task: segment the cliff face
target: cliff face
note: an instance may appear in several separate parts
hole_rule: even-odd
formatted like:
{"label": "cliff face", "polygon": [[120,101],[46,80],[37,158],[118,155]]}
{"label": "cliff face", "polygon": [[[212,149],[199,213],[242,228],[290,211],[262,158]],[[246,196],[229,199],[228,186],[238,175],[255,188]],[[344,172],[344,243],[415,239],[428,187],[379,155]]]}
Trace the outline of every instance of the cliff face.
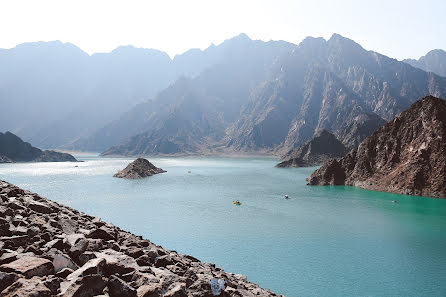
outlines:
{"label": "cliff face", "polygon": [[405,194],[446,198],[446,101],[429,96],[413,104],[410,108],[399,115],[362,142],[357,149],[353,150],[342,159],[328,161],[308,178],[308,185],[348,185],[357,186],[367,189]]}
{"label": "cliff face", "polygon": [[321,130],[316,133],[314,137],[296,149],[291,151],[281,158],[285,160],[275,166],[278,167],[307,167],[319,165],[332,158],[338,158],[344,156],[347,151],[344,145],[332,134],[325,130]]}
{"label": "cliff face", "polygon": [[22,141],[22,139],[15,135],[10,132],[0,133],[0,163],[9,162],[52,162],[73,161],[77,161],[71,154],[57,152],[48,150],[43,151],[38,148],[34,147],[30,144],[26,142]]}
{"label": "cliff face", "polygon": [[219,296],[231,297],[248,296],[277,296],[276,294],[247,281],[246,277],[226,272],[210,263],[203,263],[193,257],[165,249],[143,238],[124,231],[99,219],[58,204],[31,192],[23,190],[6,182],[0,181],[0,295],[5,297],[30,296],[48,297],[53,296],[86,296],[137,297],[148,296],[159,297],[163,296],[180,297],[194,296],[198,297]]}

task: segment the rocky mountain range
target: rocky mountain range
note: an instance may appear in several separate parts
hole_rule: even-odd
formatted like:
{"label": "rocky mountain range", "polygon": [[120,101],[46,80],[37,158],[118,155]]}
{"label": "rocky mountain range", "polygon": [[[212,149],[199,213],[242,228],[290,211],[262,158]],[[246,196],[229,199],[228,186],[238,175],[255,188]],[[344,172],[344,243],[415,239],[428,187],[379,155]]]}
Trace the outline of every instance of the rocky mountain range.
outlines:
{"label": "rocky mountain range", "polygon": [[409,106],[418,98],[428,95],[444,97],[446,93],[446,78],[365,49],[350,39],[334,34],[329,40],[309,37],[298,45],[280,41],[262,42],[242,34],[217,45],[213,45],[205,50],[194,49],[172,59],[160,51],[127,47],[121,47],[107,54],[88,55],[73,45],[57,42],[24,44],[9,50],[0,50],[0,63],[5,66],[0,69],[0,102],[4,108],[0,112],[0,125],[6,130],[17,132],[36,146],[102,152],[106,155],[209,154],[241,154],[262,153],[282,155],[310,140],[318,130],[324,129],[333,134],[348,149],[355,148],[363,139]]}
{"label": "rocky mountain range", "polygon": [[402,61],[422,70],[435,73],[441,76],[446,77],[446,51],[440,49],[436,49],[429,52],[424,56],[417,60],[413,59],[406,59]]}
{"label": "rocky mountain range", "polygon": [[10,132],[2,133],[0,131],[0,163],[21,162],[61,162],[70,161],[72,162],[77,160],[72,155],[64,153],[48,150],[43,151],[22,140],[22,139],[15,135]]}
{"label": "rocky mountain range", "polygon": [[320,165],[331,158],[339,158],[344,156],[347,152],[346,147],[332,134],[325,130],[320,130],[314,135],[312,139],[306,142],[297,148],[292,150],[283,156],[281,157],[283,161],[276,165],[276,167],[308,167]]}
{"label": "rocky mountain range", "polygon": [[[349,149],[355,148],[364,138],[405,109],[418,98],[431,94],[438,96],[446,96],[446,78],[413,67],[407,64],[365,49],[350,39],[335,34],[328,40],[317,38],[307,38],[297,46],[274,42],[266,43],[251,40],[245,36],[237,38],[238,48],[255,49],[244,53],[239,50],[223,63],[212,66],[194,79],[181,79],[162,92],[152,101],[129,112],[116,123],[95,136],[101,140],[104,134],[114,139],[125,139],[120,134],[126,131],[127,141],[105,151],[104,155],[200,154],[237,153],[272,153],[282,155],[311,139],[316,131],[324,129],[332,133]],[[135,121],[139,123],[140,133],[133,136],[137,131],[121,128],[135,125]],[[258,48],[272,55],[266,56]],[[142,116],[144,120],[134,120]]]}
{"label": "rocky mountain range", "polygon": [[[171,59],[166,53],[158,50],[137,48],[130,46],[121,46],[109,53],[98,53],[89,55],[72,44],[56,41],[52,42],[37,42],[21,44],[11,49],[0,49],[0,103],[2,107],[0,111],[0,127],[20,135],[27,141],[44,148],[78,148],[73,143],[96,132],[100,128],[117,119],[124,113],[139,104],[147,101],[182,76],[193,78],[210,66],[225,58],[227,54],[227,42],[217,46],[212,45],[206,50],[193,49]],[[85,150],[97,149],[87,142],[80,148]]]}
{"label": "rocky mountain range", "polygon": [[446,101],[430,96],[415,103],[407,110],[403,112],[363,141],[358,148],[353,150],[340,160],[333,159],[325,163],[308,178],[308,185],[346,185],[357,186],[367,189],[404,194],[446,198]]}

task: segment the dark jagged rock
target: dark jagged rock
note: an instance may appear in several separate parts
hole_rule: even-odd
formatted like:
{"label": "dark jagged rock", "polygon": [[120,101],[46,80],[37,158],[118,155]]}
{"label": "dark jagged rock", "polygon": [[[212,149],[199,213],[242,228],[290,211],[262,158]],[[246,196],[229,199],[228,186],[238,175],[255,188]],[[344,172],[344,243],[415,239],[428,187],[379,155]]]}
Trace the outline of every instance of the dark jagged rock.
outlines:
{"label": "dark jagged rock", "polygon": [[[225,286],[220,295],[227,297],[254,296],[272,297],[277,295],[269,290],[264,290],[257,285],[247,281],[246,277],[226,272],[210,263],[202,263],[192,256],[182,255],[174,251],[167,250],[141,237],[124,231],[117,227],[68,207],[63,206],[31,192],[23,190],[9,183],[0,181],[0,210],[14,202],[17,207],[10,208],[6,211],[0,211],[0,224],[9,230],[10,236],[0,238],[1,249],[0,256],[0,296],[8,297],[83,296],[157,296],[206,297],[213,296],[210,281],[214,278],[225,280]],[[17,236],[13,221],[20,215],[22,225],[30,236]],[[38,212],[28,207],[30,200],[41,203],[53,212]],[[88,250],[82,248],[76,253],[72,253],[73,247],[84,241]],[[104,235],[102,231],[95,233],[98,229],[107,230],[107,234],[113,234],[112,238]],[[35,246],[34,252],[26,252],[27,246]],[[56,249],[54,243],[61,239],[63,244]],[[14,243],[13,236],[22,238]],[[72,221],[77,223],[70,223],[67,229],[67,221]],[[143,257],[144,261],[135,260]],[[88,236],[94,234],[101,236]]]}
{"label": "dark jagged rock", "polygon": [[345,146],[332,134],[325,130],[320,130],[315,134],[313,138],[294,150],[291,151],[281,158],[285,160],[275,166],[278,167],[310,167],[319,165],[332,158],[338,158],[344,156],[347,152]]}
{"label": "dark jagged rock", "polygon": [[11,162],[61,162],[68,161],[72,162],[77,161],[71,154],[64,153],[48,150],[43,151],[38,148],[34,147],[30,144],[21,140],[19,137],[10,132],[5,133],[0,133],[0,163]]}
{"label": "dark jagged rock", "polygon": [[166,172],[164,169],[158,168],[151,163],[147,160],[143,158],[138,158],[130,164],[124,169],[115,174],[114,177],[120,178],[135,179],[142,178],[150,176],[157,174]]}
{"label": "dark jagged rock", "polygon": [[446,101],[429,96],[413,104],[410,108],[399,115],[362,142],[357,149],[353,150],[340,160],[330,160],[325,163],[308,178],[308,185],[344,185],[358,186],[366,189],[391,192],[404,194],[446,198]]}

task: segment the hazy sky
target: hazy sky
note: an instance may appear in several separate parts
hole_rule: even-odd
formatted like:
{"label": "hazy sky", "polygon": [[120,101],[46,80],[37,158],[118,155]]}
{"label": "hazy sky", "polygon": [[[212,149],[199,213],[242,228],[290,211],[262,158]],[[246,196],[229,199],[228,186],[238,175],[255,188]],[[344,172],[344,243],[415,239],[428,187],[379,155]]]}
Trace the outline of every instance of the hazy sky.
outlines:
{"label": "hazy sky", "polygon": [[298,43],[306,36],[321,36],[327,39],[334,33],[339,33],[356,41],[367,49],[374,50],[395,58],[417,58],[432,49],[439,48],[446,49],[446,0],[355,0],[324,0],[293,1],[231,0],[218,1],[206,0],[171,0],[147,1],[127,0],[123,1],[105,0],[28,0],[0,0],[0,48],[10,48],[22,42],[59,40],[73,43],[89,53],[98,52],[108,52],[120,45],[132,45],[140,47],[161,49],[172,56],[192,48],[206,48],[212,43],[217,44],[242,32],[247,34],[253,39],[272,40],[283,40]]}

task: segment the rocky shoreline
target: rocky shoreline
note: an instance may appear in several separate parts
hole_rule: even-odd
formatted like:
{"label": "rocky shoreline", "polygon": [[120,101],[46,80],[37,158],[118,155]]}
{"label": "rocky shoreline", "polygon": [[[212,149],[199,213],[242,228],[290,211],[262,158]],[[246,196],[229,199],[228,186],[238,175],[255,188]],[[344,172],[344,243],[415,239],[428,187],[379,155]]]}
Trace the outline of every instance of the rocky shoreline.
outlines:
{"label": "rocky shoreline", "polygon": [[202,296],[279,296],[269,290],[262,289],[256,284],[247,281],[245,276],[226,272],[211,263],[203,263],[194,257],[167,250],[141,237],[122,230],[97,218],[62,205],[6,182],[0,180],[0,297],[45,296],[135,296],[141,297],[158,296],[175,297]]}

